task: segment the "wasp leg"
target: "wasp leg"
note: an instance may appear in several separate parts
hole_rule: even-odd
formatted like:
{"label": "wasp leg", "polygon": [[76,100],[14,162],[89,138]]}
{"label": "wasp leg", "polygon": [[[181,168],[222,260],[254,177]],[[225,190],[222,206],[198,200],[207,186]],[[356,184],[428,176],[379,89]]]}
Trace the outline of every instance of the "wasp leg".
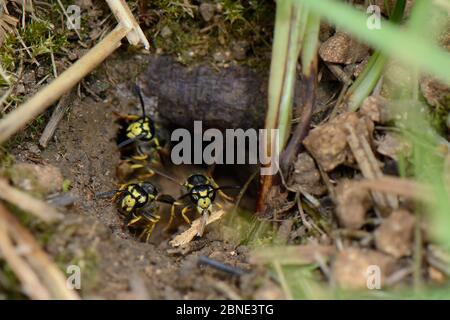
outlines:
{"label": "wasp leg", "polygon": [[139,216],[132,218],[127,224],[127,226],[131,226],[142,220],[143,218],[140,214]]}
{"label": "wasp leg", "polygon": [[170,215],[169,220],[165,228],[164,227],[164,231],[167,231],[170,227],[172,223],[175,216],[175,206],[180,205],[182,204],[180,203],[174,202],[171,207]]}
{"label": "wasp leg", "polygon": [[156,148],[158,150],[162,149],[162,147],[160,143],[158,138],[156,136],[153,140]]}
{"label": "wasp leg", "polygon": [[125,114],[119,114],[121,113],[114,112],[115,115],[120,119],[127,121],[132,121],[136,120],[140,118],[140,116],[127,114],[123,115]]}
{"label": "wasp leg", "polygon": [[219,209],[223,209],[223,206],[219,203],[215,203],[215,204]]}
{"label": "wasp leg", "polygon": [[139,239],[142,239],[145,234],[145,242],[149,242],[148,241],[156,225],[159,221],[160,220],[160,216],[154,215],[146,217],[145,217],[147,221],[147,224],[139,236]]}
{"label": "wasp leg", "polygon": [[140,176],[142,178],[149,178],[155,175],[155,172],[149,168],[142,164],[132,164],[131,167],[133,169],[138,169],[145,168],[147,172],[147,173]]}
{"label": "wasp leg", "polygon": [[[224,199],[229,201],[233,201],[234,199],[233,197],[229,196],[223,192],[223,191],[219,189],[220,190],[217,190],[217,193]],[[219,185],[214,181],[212,177],[210,177],[213,187],[217,189],[218,188],[219,188]]]}
{"label": "wasp leg", "polygon": [[119,196],[123,195],[124,194],[120,191],[126,190],[125,189],[127,185],[128,184],[120,184],[119,187],[119,191],[115,193],[111,199],[112,202],[116,202],[117,201]]}
{"label": "wasp leg", "polygon": [[190,226],[191,222],[187,216],[186,215],[187,212],[191,209],[190,206],[187,206],[183,208],[181,212],[181,214],[184,220],[185,220]]}
{"label": "wasp leg", "polygon": [[149,155],[144,154],[142,155],[138,155],[132,156],[132,159],[136,160],[141,161],[147,160],[148,156]]}

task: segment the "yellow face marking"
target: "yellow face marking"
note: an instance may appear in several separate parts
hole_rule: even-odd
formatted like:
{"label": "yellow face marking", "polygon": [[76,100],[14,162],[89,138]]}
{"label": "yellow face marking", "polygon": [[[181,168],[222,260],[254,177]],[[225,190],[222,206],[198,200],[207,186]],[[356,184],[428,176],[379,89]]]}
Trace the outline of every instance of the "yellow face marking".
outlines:
{"label": "yellow face marking", "polygon": [[210,198],[200,198],[197,203],[199,207],[201,207],[203,209],[208,209],[211,204],[211,202]]}
{"label": "yellow face marking", "polygon": [[132,196],[128,195],[124,197],[122,201],[122,208],[125,208],[126,211],[129,212],[132,210],[136,202],[136,201]]}
{"label": "yellow face marking", "polygon": [[206,197],[208,193],[208,190],[203,190],[199,192],[199,193],[201,197]]}
{"label": "yellow face marking", "polygon": [[141,193],[135,189],[131,189],[133,190],[129,190],[134,198],[138,198],[141,197]]}
{"label": "yellow face marking", "polygon": [[130,138],[134,138],[142,134],[142,130],[141,125],[139,122],[135,122],[135,123],[130,124],[127,130],[127,137]]}

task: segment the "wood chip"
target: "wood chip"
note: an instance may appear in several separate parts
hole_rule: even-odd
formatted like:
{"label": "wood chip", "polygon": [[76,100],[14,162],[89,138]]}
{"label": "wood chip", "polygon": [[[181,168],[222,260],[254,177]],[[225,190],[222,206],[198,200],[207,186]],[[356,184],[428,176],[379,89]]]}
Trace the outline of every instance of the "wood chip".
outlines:
{"label": "wood chip", "polygon": [[[201,227],[202,216],[192,222],[191,226],[189,229],[178,235],[172,240],[168,243],[174,247],[182,246],[192,241],[197,235]],[[212,223],[221,219],[226,212],[222,209],[221,209],[214,212],[210,215],[206,225],[207,226]]]}

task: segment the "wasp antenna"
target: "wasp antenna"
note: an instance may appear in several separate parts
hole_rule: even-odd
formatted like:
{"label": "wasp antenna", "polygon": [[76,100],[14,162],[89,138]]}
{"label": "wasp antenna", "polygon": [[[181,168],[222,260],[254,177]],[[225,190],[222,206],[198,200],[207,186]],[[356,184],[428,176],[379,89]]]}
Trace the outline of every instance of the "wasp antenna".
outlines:
{"label": "wasp antenna", "polygon": [[132,143],[138,139],[136,138],[130,138],[132,139],[128,139],[123,141],[117,145],[119,149],[120,149]]}
{"label": "wasp antenna", "polygon": [[94,196],[95,199],[109,198],[111,196],[117,193],[126,191],[127,190],[114,189],[116,190],[111,190],[99,193],[95,193]]}
{"label": "wasp antenna", "polygon": [[117,145],[119,149],[120,149],[140,139],[146,136],[143,134],[138,136],[137,136],[133,138],[128,139],[123,141]]}
{"label": "wasp antenna", "polygon": [[181,186],[183,186],[183,184],[179,182],[179,181],[167,174],[157,169],[152,167],[153,166],[148,166],[149,169],[153,171],[157,174],[177,184]]}
{"label": "wasp antenna", "polygon": [[217,190],[230,189],[239,189],[242,187],[235,185],[233,186],[221,186],[217,188],[215,188],[216,192]]}
{"label": "wasp antenna", "polygon": [[140,86],[137,84],[135,84],[135,89],[136,93],[138,96],[140,100],[143,116],[144,119],[146,117],[145,110],[145,106],[141,90]]}
{"label": "wasp antenna", "polygon": [[189,192],[187,193],[182,195],[175,200],[180,200],[186,197],[191,195],[191,193]]}

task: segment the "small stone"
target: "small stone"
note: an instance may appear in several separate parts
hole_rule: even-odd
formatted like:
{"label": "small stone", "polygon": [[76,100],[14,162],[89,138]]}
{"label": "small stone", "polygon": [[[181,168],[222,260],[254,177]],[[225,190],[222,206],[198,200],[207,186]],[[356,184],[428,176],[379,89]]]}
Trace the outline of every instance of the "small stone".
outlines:
{"label": "small stone", "polygon": [[352,38],[346,33],[338,31],[321,45],[319,51],[320,56],[325,62],[343,64],[350,64],[360,62],[367,56],[369,52],[369,48],[365,45],[359,43]]}
{"label": "small stone", "polygon": [[353,71],[353,74],[354,78],[357,78],[362,72],[366,66],[369,60],[370,56],[368,54],[361,62],[356,65]]}
{"label": "small stone", "polygon": [[366,116],[374,122],[379,123],[384,123],[390,120],[390,118],[387,111],[388,107],[387,105],[388,101],[383,97],[378,95],[370,96],[366,98],[360,108],[359,113]]}
{"label": "small stone", "polygon": [[302,190],[317,196],[322,195],[326,192],[326,187],[322,184],[319,170],[318,170],[312,157],[308,153],[304,152],[297,155],[297,159],[294,164],[294,170],[290,178],[289,184],[292,188]]}
{"label": "small stone", "polygon": [[62,189],[64,179],[59,168],[51,165],[40,165],[28,163],[16,163],[8,171],[11,180],[14,186],[24,190],[29,191],[41,196],[58,192]]}
{"label": "small stone", "polygon": [[304,140],[304,145],[309,152],[323,169],[328,172],[342,164],[351,165],[355,162],[353,155],[347,143],[347,131],[345,126],[349,124],[353,127],[357,135],[361,135],[365,137],[367,141],[372,141],[373,123],[368,117],[361,117],[358,113],[352,112],[347,112],[338,116],[329,122],[317,127],[312,130]]}
{"label": "small stone", "polygon": [[19,82],[16,86],[15,91],[15,93],[21,95],[26,93],[26,90],[24,84],[20,83]]}
{"label": "small stone", "polygon": [[376,285],[377,275],[377,271],[379,270],[380,287],[382,288],[385,280],[394,270],[395,266],[395,259],[381,253],[371,250],[367,250],[355,248],[347,248],[338,253],[332,265],[332,276],[338,286],[341,288],[349,290],[358,290],[372,288]]}
{"label": "small stone", "polygon": [[424,97],[429,105],[436,107],[443,106],[446,108],[450,108],[450,87],[428,76],[421,78],[420,84],[420,88]]}
{"label": "small stone", "polygon": [[206,2],[202,2],[199,7],[199,11],[204,21],[208,22],[214,17],[215,7],[213,4]]}
{"label": "small stone", "polygon": [[435,282],[433,283],[441,284],[441,285],[446,283],[447,279],[446,275],[444,273],[437,269],[431,266],[429,266],[427,272],[428,270],[428,275],[431,281]]}
{"label": "small stone", "polygon": [[247,41],[243,40],[244,41],[237,41],[233,43],[232,48],[232,54],[235,60],[244,60],[247,56],[247,52],[249,45]]}
{"label": "small stone", "polygon": [[347,228],[356,230],[361,228],[364,224],[366,213],[372,206],[372,200],[369,191],[356,186],[349,180],[344,179],[340,181],[336,188],[336,198],[337,206],[336,211],[340,224]]}
{"label": "small stone", "polygon": [[26,149],[31,153],[36,155],[40,155],[41,151],[37,145],[31,142],[27,142],[26,144],[25,142],[25,149]]}
{"label": "small stone", "polygon": [[416,220],[414,216],[410,214],[407,210],[401,209],[394,211],[380,226],[375,233],[375,241],[377,249],[398,258],[411,255],[413,234]]}
{"label": "small stone", "polygon": [[391,132],[387,132],[381,139],[381,140],[376,142],[377,146],[377,152],[381,154],[389,157],[398,161],[398,157],[402,155],[405,156],[409,156],[412,151],[412,146],[404,139],[400,135],[396,133]]}

